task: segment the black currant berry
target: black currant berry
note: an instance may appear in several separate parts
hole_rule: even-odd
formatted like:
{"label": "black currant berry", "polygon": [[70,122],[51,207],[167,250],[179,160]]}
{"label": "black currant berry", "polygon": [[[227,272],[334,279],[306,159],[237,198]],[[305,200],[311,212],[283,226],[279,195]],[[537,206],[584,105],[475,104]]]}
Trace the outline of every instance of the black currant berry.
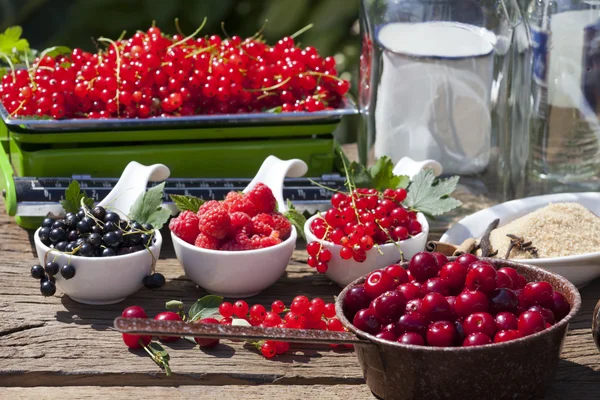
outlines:
{"label": "black currant berry", "polygon": [[46,276],[42,277],[41,282],[49,281],[53,283],[56,283],[56,278],[54,276],[44,275]]}
{"label": "black currant berry", "polygon": [[122,228],[120,229],[125,231],[129,230],[130,226],[129,222],[125,220],[121,220],[119,223],[119,227]]}
{"label": "black currant berry", "polygon": [[117,255],[126,255],[132,253],[132,251],[130,247],[122,247],[117,250]]}
{"label": "black currant berry", "polygon": [[54,223],[55,221],[51,218],[45,218],[43,221],[41,226],[44,227],[50,228]]}
{"label": "black currant berry", "polygon": [[71,230],[67,235],[67,239],[69,242],[76,241],[79,237],[79,233],[75,230]]}
{"label": "black currant berry", "polygon": [[102,253],[101,256],[104,257],[111,257],[116,255],[115,251],[111,248],[109,247],[102,249]]}
{"label": "black currant berry", "polygon": [[77,223],[77,230],[81,233],[87,233],[91,232],[91,226],[93,225],[88,224],[88,222],[84,220],[82,220]]}
{"label": "black currant berry", "polygon": [[136,252],[144,250],[146,248],[143,245],[139,244],[135,245],[130,247],[132,252]]}
{"label": "black currant berry", "polygon": [[56,275],[59,271],[60,267],[59,266],[56,262],[48,262],[47,264],[46,262],[45,270],[47,275],[52,276]]}
{"label": "black currant berry", "polygon": [[80,220],[82,219],[86,216],[85,212],[83,208],[79,208],[81,209],[78,211],[76,215]]}
{"label": "black currant berry", "polygon": [[74,277],[76,272],[74,265],[68,264],[62,267],[60,271],[62,277],[68,280]]}
{"label": "black currant berry", "polygon": [[149,246],[150,245],[151,235],[147,234],[141,234],[140,240],[141,238],[141,244],[145,246]]}
{"label": "black currant berry", "polygon": [[131,245],[137,245],[141,243],[142,239],[142,235],[138,233],[134,233],[132,234],[126,235],[126,237]]}
{"label": "black currant berry", "polygon": [[142,225],[143,229],[147,231],[150,231],[154,229],[152,225],[147,223]]}
{"label": "black currant berry", "polygon": [[94,225],[92,228],[91,232],[94,233],[101,235],[102,235],[103,231],[103,229],[102,227],[98,225]]}
{"label": "black currant berry", "polygon": [[97,206],[92,209],[92,215],[97,219],[103,221],[106,215],[106,210],[101,206]]}
{"label": "black currant berry", "polygon": [[55,294],[56,290],[56,284],[51,281],[45,281],[41,283],[40,290],[42,295],[48,297],[48,296],[52,296]]}
{"label": "black currant berry", "polygon": [[106,233],[118,230],[119,228],[117,224],[109,221],[104,224],[104,228],[103,229],[104,233]]}
{"label": "black currant berry", "polygon": [[92,233],[88,236],[87,241],[87,242],[93,246],[95,248],[99,247],[102,243],[102,237],[100,234],[96,233]]}
{"label": "black currant berry", "polygon": [[117,233],[117,232],[112,231],[114,232],[109,232],[103,235],[102,240],[103,238],[103,243],[108,247],[113,247],[118,245],[120,241],[120,237]]}
{"label": "black currant berry", "polygon": [[31,276],[36,279],[41,279],[45,276],[45,272],[44,268],[40,265],[34,265],[31,269]]}
{"label": "black currant berry", "polygon": [[122,243],[124,240],[124,236],[123,231],[119,230],[116,230],[114,233],[118,236],[119,240],[119,243]]}
{"label": "black currant berry", "polygon": [[54,243],[60,242],[65,240],[66,238],[67,240],[67,235],[66,231],[60,228],[55,228],[50,231],[49,236],[50,241]]}
{"label": "black currant berry", "polygon": [[139,223],[135,221],[134,220],[131,224],[131,230],[143,230],[143,226]]}
{"label": "black currant berry", "polygon": [[56,250],[61,251],[59,252],[64,252],[66,249],[66,247],[68,243],[69,242],[63,241],[59,242],[55,245]]}
{"label": "black currant berry", "polygon": [[62,220],[56,220],[51,227],[52,230],[57,229],[61,229],[66,230],[68,229],[67,225],[65,221],[61,219]]}
{"label": "black currant berry", "polygon": [[79,222],[79,218],[74,214],[72,213],[68,213],[65,217],[65,222],[69,229],[75,229],[78,222]]}
{"label": "black currant berry", "polygon": [[144,286],[149,289],[157,289],[163,287],[165,284],[165,279],[163,275],[159,273],[154,273],[144,278],[143,281]]}
{"label": "black currant berry", "polygon": [[87,243],[86,239],[82,237],[81,237],[77,239],[75,243],[76,247],[78,247],[82,246],[82,245]]}
{"label": "black currant berry", "polygon": [[120,222],[120,218],[118,214],[113,212],[107,212],[104,219],[105,222],[113,222],[116,224],[118,224]]}
{"label": "black currant berry", "polygon": [[70,241],[67,245],[65,249],[65,252],[70,253],[72,253],[77,246],[75,241]]}
{"label": "black currant berry", "polygon": [[42,240],[42,242],[46,242],[49,241],[49,236],[51,229],[50,227],[44,227],[40,229],[39,234],[40,240]]}
{"label": "black currant berry", "polygon": [[94,249],[92,245],[88,243],[82,243],[78,253],[78,255],[85,257],[89,257],[93,255],[93,253]]}

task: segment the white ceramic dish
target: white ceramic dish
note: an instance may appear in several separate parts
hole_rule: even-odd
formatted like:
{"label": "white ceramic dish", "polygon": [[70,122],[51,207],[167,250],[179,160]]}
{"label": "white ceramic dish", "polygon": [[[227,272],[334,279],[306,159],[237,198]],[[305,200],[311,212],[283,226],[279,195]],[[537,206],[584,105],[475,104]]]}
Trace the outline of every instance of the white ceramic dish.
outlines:
{"label": "white ceramic dish", "polygon": [[[499,227],[551,203],[574,202],[581,204],[595,214],[600,216],[600,193],[569,193],[538,196],[510,201],[479,211],[464,218],[457,223],[441,237],[440,241],[458,245],[466,239],[472,237],[481,237],[488,225],[496,218],[500,219]],[[546,269],[564,277],[578,287],[582,287],[600,276],[600,252],[595,252],[582,255],[522,260],[513,260]]]}
{"label": "white ceramic dish", "polygon": [[427,240],[429,232],[429,226],[427,220],[423,214],[419,213],[416,218],[422,224],[422,232],[415,236],[401,242],[380,245],[381,254],[374,248],[368,251],[366,261],[359,263],[352,259],[346,260],[342,259],[339,253],[342,247],[331,242],[318,239],[314,235],[310,230],[310,224],[319,216],[316,215],[307,220],[304,230],[308,243],[315,241],[319,242],[332,253],[332,257],[328,264],[328,269],[324,274],[339,285],[343,287],[362,276],[375,270],[384,268],[391,264],[397,263],[401,260],[400,250],[402,251],[405,260],[408,260],[417,253],[424,250]]}
{"label": "white ceramic dish", "polygon": [[[222,251],[205,249],[193,246],[179,238],[171,232],[174,248],[178,261],[182,266],[186,276],[208,292],[230,298],[243,298],[253,296],[275,283],[283,274],[292,256],[296,244],[297,232],[293,227],[290,237],[280,244],[268,248],[244,251]],[[299,177],[305,174],[308,168],[306,164],[301,160],[296,159],[284,161],[270,155],[264,161],[255,177],[244,191],[248,192],[260,181],[271,189],[277,201],[279,211],[283,213],[288,209],[283,198],[283,181],[286,176]]]}
{"label": "white ceramic dish", "polygon": [[[41,242],[38,229],[34,234],[34,240],[39,261],[42,266],[45,262],[54,261],[61,266],[70,262],[76,269],[76,275],[67,281],[59,274],[55,275],[57,287],[72,299],[80,303],[95,305],[101,305],[118,303],[139,290],[143,285],[142,281],[144,277],[151,274],[154,260],[150,252],[146,250],[124,255],[109,257],[92,257],[70,256],[53,250]],[[161,164],[146,166],[131,161],[126,167],[118,182],[112,190],[99,205],[119,214],[122,218],[141,193],[145,192],[148,181],[162,181],[169,177],[170,172],[168,168]],[[162,236],[156,229],[154,242],[150,247],[155,259],[159,258],[162,242]]]}

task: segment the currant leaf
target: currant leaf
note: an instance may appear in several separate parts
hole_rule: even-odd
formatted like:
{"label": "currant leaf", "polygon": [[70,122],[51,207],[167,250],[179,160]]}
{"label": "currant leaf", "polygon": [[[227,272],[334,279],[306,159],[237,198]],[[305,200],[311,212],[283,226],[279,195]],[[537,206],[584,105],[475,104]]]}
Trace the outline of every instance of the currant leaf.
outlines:
{"label": "currant leaf", "polygon": [[414,176],[408,188],[408,193],[405,202],[406,206],[416,211],[432,216],[440,215],[453,209],[463,204],[458,200],[450,196],[455,189],[460,177],[456,176],[443,180],[436,180],[434,171],[430,169],[424,169]]}
{"label": "currant leaf", "polygon": [[81,188],[79,182],[75,180],[73,180],[66,189],[64,199],[60,201],[61,205],[66,212],[77,213],[81,205],[82,198],[85,206],[89,208],[93,206],[94,203],[93,199],[87,197],[86,193],[81,191]]}
{"label": "currant leaf", "polygon": [[175,203],[176,207],[181,211],[185,211],[188,210],[197,213],[201,205],[204,204],[204,200],[193,196],[177,195],[170,195],[171,200]]}
{"label": "currant leaf", "polygon": [[296,229],[297,233],[302,236],[306,240],[304,232],[304,226],[306,222],[305,216],[301,213],[294,209],[290,209],[283,214],[290,222]]}
{"label": "currant leaf", "polygon": [[378,159],[375,165],[369,168],[369,173],[372,178],[372,188],[382,191],[389,188],[393,189],[406,188],[410,182],[410,178],[405,175],[394,175],[393,171],[394,165],[391,159],[387,156],[383,156]]}
{"label": "currant leaf", "polygon": [[223,301],[223,297],[214,295],[208,295],[203,297],[191,306],[188,312],[189,322],[193,322],[201,319],[209,317],[217,313],[220,305]]}
{"label": "currant leaf", "polygon": [[129,214],[130,219],[134,220],[142,224],[149,223],[156,229],[160,229],[168,219],[170,215],[169,211],[161,208],[165,183],[164,182],[149,189],[138,197],[130,209]]}

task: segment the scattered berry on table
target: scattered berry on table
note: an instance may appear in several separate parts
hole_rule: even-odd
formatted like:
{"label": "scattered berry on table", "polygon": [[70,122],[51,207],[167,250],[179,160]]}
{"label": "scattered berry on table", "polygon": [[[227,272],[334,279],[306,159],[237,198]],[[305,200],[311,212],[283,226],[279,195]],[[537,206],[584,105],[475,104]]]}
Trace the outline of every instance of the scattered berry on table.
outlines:
{"label": "scattered berry on table", "polygon": [[[211,339],[195,337],[194,339],[199,346],[203,348],[211,348],[217,346],[219,343],[219,339]],[[196,323],[205,324],[219,324],[218,320],[214,318],[205,318],[200,320],[196,321]]]}
{"label": "scattered berry on table", "polygon": [[154,273],[145,277],[144,276],[143,282],[144,286],[149,289],[158,289],[164,286],[166,282],[165,278],[162,274],[158,273]]}
{"label": "scattered berry on table", "polygon": [[[156,315],[154,319],[157,320],[180,321],[182,320],[181,316],[178,314],[174,312],[169,311],[165,311],[160,313]],[[164,342],[170,342],[175,341],[179,339],[179,337],[173,336],[159,336],[159,339]]]}
{"label": "scattered berry on table", "polygon": [[[408,263],[408,271],[400,272],[397,264],[370,273],[364,282],[349,289],[344,299],[343,306],[345,315],[356,327],[381,339],[412,345],[424,345],[441,347],[462,346],[479,346],[513,340],[543,331],[565,317],[570,311],[569,302],[547,282],[520,282],[525,278],[512,268],[502,268],[497,271],[493,265],[469,254],[458,257],[455,261],[429,253],[422,252],[416,254]],[[500,280],[504,282],[503,288],[499,284]],[[445,293],[440,292],[440,287],[444,288]],[[315,250],[309,248],[309,254]]]}

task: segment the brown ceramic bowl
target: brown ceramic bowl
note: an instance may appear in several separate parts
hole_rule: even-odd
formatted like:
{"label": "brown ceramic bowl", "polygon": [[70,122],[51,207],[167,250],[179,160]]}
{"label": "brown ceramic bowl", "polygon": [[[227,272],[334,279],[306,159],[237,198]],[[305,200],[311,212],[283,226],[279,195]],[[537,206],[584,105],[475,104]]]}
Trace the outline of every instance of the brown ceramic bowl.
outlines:
{"label": "brown ceramic bowl", "polygon": [[571,311],[565,318],[546,330],[514,341],[475,347],[434,347],[407,345],[380,339],[354,327],[344,314],[342,305],[346,294],[351,287],[364,282],[365,277],[360,278],[348,285],[337,298],[336,311],[342,323],[359,337],[373,342],[378,346],[354,346],[367,384],[375,395],[386,400],[399,399],[484,399],[488,400],[503,399],[528,399],[540,397],[554,377],[569,322],[580,309],[581,299],[576,287],[560,276],[536,267],[495,259],[485,259],[497,268],[513,267],[529,281],[547,281],[558,291],[564,294],[571,306]]}

